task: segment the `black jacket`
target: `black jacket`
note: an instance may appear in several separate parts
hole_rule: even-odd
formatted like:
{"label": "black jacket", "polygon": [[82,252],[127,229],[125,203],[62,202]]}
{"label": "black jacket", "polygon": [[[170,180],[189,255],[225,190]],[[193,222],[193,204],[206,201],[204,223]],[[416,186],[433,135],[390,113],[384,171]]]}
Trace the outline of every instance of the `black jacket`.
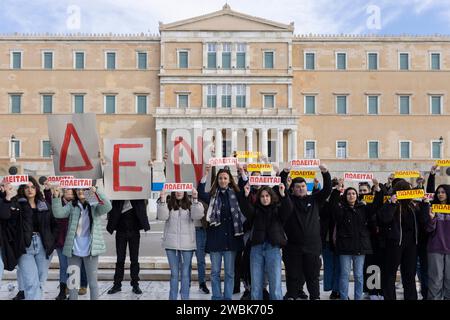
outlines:
{"label": "black jacket", "polygon": [[[145,200],[130,200],[133,212],[136,216],[138,222],[137,227],[141,230],[147,231],[150,230],[150,226],[147,214]],[[108,214],[108,221],[106,229],[111,234],[119,228],[119,224],[122,212],[122,210],[125,200],[112,200],[112,210]]]}
{"label": "black jacket", "polygon": [[273,246],[285,246],[287,242],[283,226],[292,212],[292,203],[289,196],[282,197],[280,203],[275,204],[265,207],[262,206],[258,200],[256,204],[252,205],[251,200],[248,196],[247,198],[241,193],[238,194],[239,205],[251,228],[251,237],[250,241],[252,246],[262,244],[267,240]]}
{"label": "black jacket", "polygon": [[329,172],[322,173],[324,184],[323,189],[319,191],[301,198],[293,195],[290,195],[293,205],[293,212],[288,219],[284,227],[288,240],[288,247],[296,247],[300,252],[319,255],[321,253],[322,243],[321,245],[320,211],[331,191],[331,177]]}
{"label": "black jacket", "polygon": [[[11,214],[11,224],[15,226],[14,243],[14,248],[17,259],[23,254],[26,253],[26,249],[30,246],[33,234],[33,211],[27,200],[24,198],[14,198],[10,201],[5,200],[1,206],[0,211],[6,210],[10,210]],[[38,217],[38,221],[41,240],[45,250],[47,259],[51,255],[55,248],[55,244],[56,238],[59,232],[58,226],[51,210],[51,206],[42,200],[41,204],[42,208],[39,208]]]}
{"label": "black jacket", "polygon": [[370,237],[370,230],[374,228],[376,223],[376,216],[369,206],[361,202],[357,202],[353,208],[346,203],[342,203],[335,207],[333,211],[336,224],[336,252],[340,255],[364,255],[372,253],[372,249]]}
{"label": "black jacket", "polygon": [[424,202],[417,205],[411,203],[408,207],[406,213],[400,213],[400,204],[396,203],[386,203],[378,212],[378,221],[380,229],[380,244],[383,248],[387,242],[392,243],[398,246],[402,245],[404,241],[402,226],[402,218],[405,214],[409,214],[413,215],[414,230],[413,231],[416,246],[418,244],[419,230],[424,228],[429,212],[429,204]]}

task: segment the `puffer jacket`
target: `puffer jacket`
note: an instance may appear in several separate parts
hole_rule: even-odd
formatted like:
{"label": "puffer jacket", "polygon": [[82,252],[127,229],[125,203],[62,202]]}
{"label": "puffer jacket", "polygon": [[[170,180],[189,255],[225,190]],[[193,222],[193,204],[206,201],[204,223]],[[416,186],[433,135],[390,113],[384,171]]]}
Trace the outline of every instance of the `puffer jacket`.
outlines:
{"label": "puffer jacket", "polygon": [[[101,216],[107,214],[112,208],[111,203],[101,191],[96,191],[101,201],[99,204],[90,206],[90,210],[91,226],[90,230],[91,234],[91,241],[90,248],[91,256],[98,256],[106,251],[106,247],[103,236],[103,228],[101,218]],[[52,210],[56,219],[69,218],[68,229],[63,250],[63,254],[68,257],[72,257],[72,253],[73,249],[75,236],[81,213],[80,209],[76,203],[72,202],[63,207],[61,201],[52,201]]]}
{"label": "puffer jacket", "polygon": [[194,201],[191,206],[191,208],[186,210],[181,208],[177,210],[169,210],[168,206],[166,202],[158,202],[157,209],[157,220],[166,221],[165,224],[162,247],[166,249],[181,250],[196,250],[195,220],[201,220],[204,215],[204,206],[198,201]]}

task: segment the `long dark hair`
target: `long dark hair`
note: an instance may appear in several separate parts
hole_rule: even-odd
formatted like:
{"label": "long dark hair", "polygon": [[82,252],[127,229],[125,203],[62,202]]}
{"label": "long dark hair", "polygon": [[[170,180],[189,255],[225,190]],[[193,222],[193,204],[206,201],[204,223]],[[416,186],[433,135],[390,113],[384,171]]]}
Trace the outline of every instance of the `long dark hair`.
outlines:
{"label": "long dark hair", "polygon": [[[44,201],[44,198],[40,188],[40,186],[36,179],[34,177],[30,176],[29,177],[29,182],[31,182],[35,188],[36,192],[35,199],[35,203],[37,203],[39,201]],[[17,198],[26,198],[25,191],[26,184],[21,184],[23,185],[20,185],[17,191]]]}
{"label": "long dark hair", "polygon": [[257,191],[256,196],[256,201],[259,205],[263,206],[260,200],[260,199],[262,192],[266,191],[269,195],[271,198],[271,202],[269,206],[272,205],[276,204],[279,202],[279,198],[278,196],[271,187],[267,186],[263,186]]}
{"label": "long dark hair", "polygon": [[[393,194],[395,195],[397,191],[400,191],[411,190],[412,188],[410,183],[403,179],[399,179],[394,185],[393,183]],[[398,200],[400,207],[402,213],[406,213],[411,206],[412,204],[412,199],[401,199],[403,200]]]}
{"label": "long dark hair", "polygon": [[167,200],[168,209],[171,210],[177,210],[182,209],[187,210],[191,208],[191,201],[189,197],[188,196],[187,192],[184,192],[183,198],[181,200],[177,200],[176,197],[175,192],[171,192],[171,193]]}
{"label": "long dark hair", "polygon": [[347,206],[349,206],[349,204],[347,199],[347,195],[350,190],[352,190],[356,192],[356,197],[355,206],[358,202],[359,200],[358,196],[359,197],[358,191],[354,188],[353,187],[350,187],[346,188],[343,194],[342,198],[342,202]]}
{"label": "long dark hair", "polygon": [[220,174],[225,173],[228,175],[229,179],[229,187],[232,188],[235,193],[238,193],[240,190],[229,170],[225,169],[220,169],[217,173],[213,183],[211,187],[210,194],[210,195],[215,196],[217,190],[219,186],[218,183],[218,179]]}
{"label": "long dark hair", "polygon": [[436,189],[432,203],[435,204],[440,204],[440,202],[438,199],[437,195],[437,191],[441,188],[446,192],[447,197],[446,204],[450,204],[450,185],[442,184],[436,188]]}

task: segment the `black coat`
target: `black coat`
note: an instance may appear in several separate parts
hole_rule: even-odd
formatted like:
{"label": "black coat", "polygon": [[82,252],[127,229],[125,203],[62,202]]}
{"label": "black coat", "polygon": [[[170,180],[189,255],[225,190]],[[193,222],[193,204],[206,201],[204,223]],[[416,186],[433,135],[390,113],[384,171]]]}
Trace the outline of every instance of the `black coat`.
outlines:
{"label": "black coat", "polygon": [[[14,227],[14,249],[17,258],[26,253],[26,249],[30,246],[33,234],[33,211],[27,200],[24,198],[14,198],[10,201],[4,201],[0,209],[0,211],[6,210],[10,210],[11,214],[11,223]],[[38,221],[41,240],[45,250],[47,259],[51,255],[55,248],[55,244],[59,229],[51,210],[51,206],[47,203],[43,202],[45,208],[39,209],[38,216]]]}
{"label": "black coat", "polygon": [[287,242],[283,226],[292,212],[292,203],[289,196],[282,197],[280,203],[274,204],[267,207],[262,206],[259,201],[254,205],[251,204],[251,199],[245,197],[241,192],[238,196],[239,201],[239,205],[250,226],[252,231],[250,240],[252,246],[262,244],[267,240],[273,246],[285,246]]}
{"label": "black coat", "polygon": [[[145,205],[145,200],[130,200],[131,205],[133,209],[133,211],[136,216],[138,222],[138,226],[139,230],[143,230],[146,231],[150,230],[150,226],[147,214],[146,203]],[[106,229],[111,234],[118,229],[123,207],[125,200],[112,200],[112,210],[108,214],[108,221]]]}
{"label": "black coat", "polygon": [[319,191],[301,198],[290,194],[293,205],[293,213],[288,219],[284,227],[288,240],[287,247],[294,246],[302,253],[315,254],[319,255],[322,249],[321,238],[320,215],[320,210],[323,206],[331,191],[331,177],[329,172],[322,173],[324,184],[323,189]]}
{"label": "black coat", "polygon": [[372,249],[370,237],[370,231],[376,226],[376,216],[369,206],[361,202],[357,202],[353,208],[346,204],[340,204],[334,208],[333,212],[336,225],[336,252],[340,255],[364,255],[372,253]]}

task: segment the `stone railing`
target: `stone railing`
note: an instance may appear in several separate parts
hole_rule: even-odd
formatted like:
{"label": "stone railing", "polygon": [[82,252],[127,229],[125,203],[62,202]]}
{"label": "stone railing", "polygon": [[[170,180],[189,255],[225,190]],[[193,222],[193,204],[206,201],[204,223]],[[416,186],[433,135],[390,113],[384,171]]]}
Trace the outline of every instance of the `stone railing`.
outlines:
{"label": "stone railing", "polygon": [[155,108],[155,116],[204,116],[208,117],[225,116],[241,116],[264,117],[287,117],[298,116],[297,110],[293,109],[279,109],[275,108],[273,109],[251,108]]}

